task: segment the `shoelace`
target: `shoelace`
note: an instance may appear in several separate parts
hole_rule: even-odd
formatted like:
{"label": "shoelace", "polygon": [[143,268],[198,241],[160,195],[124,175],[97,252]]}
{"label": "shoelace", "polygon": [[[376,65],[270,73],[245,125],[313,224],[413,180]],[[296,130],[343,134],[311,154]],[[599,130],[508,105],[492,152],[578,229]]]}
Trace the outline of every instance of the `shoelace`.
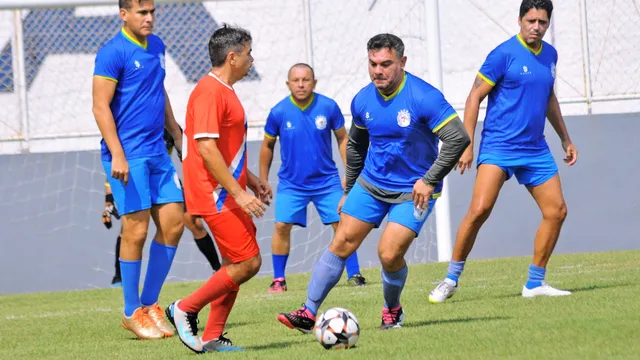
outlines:
{"label": "shoelace", "polygon": [[309,317],[306,310],[307,310],[306,305],[305,307],[303,303],[303,306],[294,313],[294,315],[300,317],[309,318]]}
{"label": "shoelace", "polygon": [[197,336],[198,328],[197,324],[198,326],[199,321],[197,317],[197,314],[188,312],[187,311],[186,316],[187,322],[189,325],[190,330],[193,335],[193,336]]}
{"label": "shoelace", "polygon": [[394,322],[396,317],[397,317],[397,311],[395,311],[395,312],[385,308],[384,310],[383,308],[382,318],[384,323],[386,324],[390,324]]}
{"label": "shoelace", "polygon": [[224,336],[224,335],[228,334],[225,332],[216,339],[214,340],[225,345],[229,346],[233,346],[232,341]]}
{"label": "shoelace", "polygon": [[154,326],[155,326],[155,324],[151,318],[150,316],[144,316],[149,314],[145,312],[139,312],[139,314],[136,318],[135,320],[138,321],[143,328],[148,328]]}
{"label": "shoelace", "polygon": [[437,288],[438,290],[444,292],[442,293],[448,294],[451,290],[453,287],[453,286],[443,281],[437,286]]}

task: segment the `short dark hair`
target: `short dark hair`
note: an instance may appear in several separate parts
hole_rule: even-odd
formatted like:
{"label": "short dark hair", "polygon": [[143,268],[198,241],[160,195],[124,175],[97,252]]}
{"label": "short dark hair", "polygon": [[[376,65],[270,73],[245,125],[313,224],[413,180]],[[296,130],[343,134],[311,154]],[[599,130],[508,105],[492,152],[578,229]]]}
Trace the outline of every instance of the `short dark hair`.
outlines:
{"label": "short dark hair", "polygon": [[549,19],[551,19],[553,9],[553,5],[551,0],[523,0],[520,7],[519,17],[522,18],[528,12],[532,9],[546,10]]}
{"label": "short dark hair", "polygon": [[313,79],[315,79],[315,73],[313,68],[309,65],[305,63],[297,63],[290,67],[290,68],[287,75],[287,78],[289,78],[291,72],[294,68],[299,67],[303,67],[307,68],[311,71]]}
{"label": "short dark hair", "polygon": [[134,1],[140,5],[142,4],[140,3],[147,1],[151,1],[149,0],[119,0],[119,8],[122,9],[130,10],[132,7],[134,3]]}
{"label": "short dark hair", "polygon": [[367,51],[378,50],[383,48],[387,48],[390,50],[395,50],[399,59],[404,55],[404,44],[402,40],[398,37],[392,34],[384,33],[375,36],[370,39],[367,44]]}
{"label": "short dark hair", "polygon": [[213,67],[218,67],[223,65],[228,54],[232,51],[240,52],[244,47],[246,42],[252,41],[252,37],[248,31],[242,28],[223,24],[222,27],[214,31],[209,41],[208,48],[211,62]]}

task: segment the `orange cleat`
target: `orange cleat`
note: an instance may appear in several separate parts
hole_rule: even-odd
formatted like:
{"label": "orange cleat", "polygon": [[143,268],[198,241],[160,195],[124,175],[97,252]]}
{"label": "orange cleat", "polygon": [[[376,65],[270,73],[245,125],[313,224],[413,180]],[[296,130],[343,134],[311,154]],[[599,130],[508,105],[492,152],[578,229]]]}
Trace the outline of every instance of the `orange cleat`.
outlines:
{"label": "orange cleat", "polygon": [[144,308],[138,308],[129,319],[123,315],[121,326],[125,329],[134,333],[138,338],[143,340],[164,338],[163,332],[159,329],[157,327]]}
{"label": "orange cleat", "polygon": [[152,305],[144,308],[148,315],[159,330],[163,333],[164,337],[171,337],[175,335],[173,328],[166,323],[164,316],[164,312],[160,306],[156,303]]}

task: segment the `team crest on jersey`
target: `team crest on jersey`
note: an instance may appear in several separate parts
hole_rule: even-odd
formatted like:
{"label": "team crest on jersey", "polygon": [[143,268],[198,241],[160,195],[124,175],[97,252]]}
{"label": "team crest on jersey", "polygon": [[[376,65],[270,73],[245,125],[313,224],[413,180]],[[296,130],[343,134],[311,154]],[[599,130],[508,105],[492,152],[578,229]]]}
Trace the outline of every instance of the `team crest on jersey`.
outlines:
{"label": "team crest on jersey", "polygon": [[325,129],[327,125],[327,121],[326,117],[322,115],[318,115],[315,119],[315,124],[318,130],[323,130]]}
{"label": "team crest on jersey", "polygon": [[165,55],[161,53],[159,55],[160,64],[163,70],[164,68],[165,70],[166,63],[165,59]]}
{"label": "team crest on jersey", "polygon": [[556,65],[555,63],[551,63],[550,70],[551,68],[551,74],[554,79],[556,78]]}
{"label": "team crest on jersey", "polygon": [[411,121],[411,117],[409,111],[405,109],[399,111],[397,117],[397,122],[400,127],[405,127],[409,126]]}

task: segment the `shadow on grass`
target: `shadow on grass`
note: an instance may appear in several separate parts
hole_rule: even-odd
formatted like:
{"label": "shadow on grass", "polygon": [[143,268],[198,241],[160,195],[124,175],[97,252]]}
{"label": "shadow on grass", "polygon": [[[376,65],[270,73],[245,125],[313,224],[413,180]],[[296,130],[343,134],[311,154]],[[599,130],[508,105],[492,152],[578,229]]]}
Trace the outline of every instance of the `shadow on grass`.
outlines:
{"label": "shadow on grass", "polygon": [[[574,293],[601,290],[612,288],[632,286],[637,284],[631,283],[610,283],[612,284],[607,284],[591,285],[587,286],[570,288],[565,289]],[[450,301],[452,303],[462,303],[475,301],[479,301],[489,299],[510,299],[521,298],[521,292],[515,292],[511,293],[494,296],[480,297],[469,298],[465,299],[458,299]]]}
{"label": "shadow on grass", "polygon": [[279,349],[291,347],[296,344],[289,342],[277,342],[273,343],[265,344],[261,345],[249,346],[244,347],[245,350],[262,350],[275,349]]}
{"label": "shadow on grass", "polygon": [[428,320],[408,323],[403,324],[403,327],[411,328],[412,327],[418,327],[438,325],[448,324],[463,323],[477,322],[486,321],[502,321],[512,319],[509,317],[498,316],[496,317],[460,318],[456,319],[432,320]]}
{"label": "shadow on grass", "polygon": [[613,288],[631,286],[636,285],[638,284],[632,283],[613,283],[611,284],[606,284],[592,285],[567,289],[568,291],[575,292],[581,292],[599,290]]}

